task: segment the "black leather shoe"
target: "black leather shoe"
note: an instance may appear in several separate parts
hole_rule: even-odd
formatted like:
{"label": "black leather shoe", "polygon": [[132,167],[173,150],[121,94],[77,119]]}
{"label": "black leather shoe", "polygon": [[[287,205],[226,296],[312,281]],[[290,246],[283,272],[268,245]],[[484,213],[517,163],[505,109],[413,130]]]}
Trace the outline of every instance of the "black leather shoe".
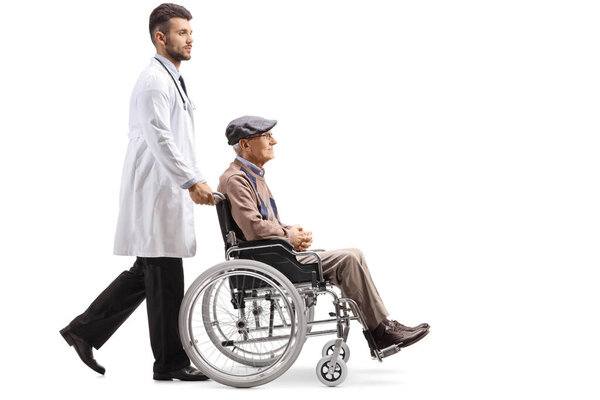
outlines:
{"label": "black leather shoe", "polygon": [[76,335],[71,332],[69,326],[68,326],[63,329],[60,332],[63,337],[69,345],[73,347],[80,358],[86,365],[95,371],[103,375],[105,374],[105,368],[97,363],[97,362],[93,357],[92,346],[83,339]]}
{"label": "black leather shoe", "polygon": [[209,379],[209,378],[196,369],[190,366],[188,366],[179,370],[170,372],[155,372],[153,376],[153,380],[163,380],[170,381],[176,379],[183,381],[204,381]]}

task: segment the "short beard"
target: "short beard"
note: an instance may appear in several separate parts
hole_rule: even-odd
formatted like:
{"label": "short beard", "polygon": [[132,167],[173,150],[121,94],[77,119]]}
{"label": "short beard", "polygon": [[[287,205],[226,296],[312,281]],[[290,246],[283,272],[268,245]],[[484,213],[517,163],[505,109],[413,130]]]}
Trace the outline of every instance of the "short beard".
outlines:
{"label": "short beard", "polygon": [[169,47],[170,42],[167,35],[165,35],[165,50],[168,56],[170,57],[174,60],[178,62],[190,60],[191,56],[192,55],[189,56],[183,53],[179,53]]}

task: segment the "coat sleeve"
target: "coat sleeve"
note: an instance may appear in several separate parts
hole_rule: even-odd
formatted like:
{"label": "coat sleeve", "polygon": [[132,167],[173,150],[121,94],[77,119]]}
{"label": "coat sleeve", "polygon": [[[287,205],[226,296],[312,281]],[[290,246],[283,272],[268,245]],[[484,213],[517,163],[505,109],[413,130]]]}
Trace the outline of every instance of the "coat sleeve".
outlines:
{"label": "coat sleeve", "polygon": [[195,166],[189,165],[183,157],[174,140],[170,125],[170,105],[166,90],[161,90],[153,88],[149,88],[140,92],[136,100],[137,114],[141,117],[139,122],[141,127],[142,134],[151,152],[163,169],[174,183],[185,190],[203,178],[197,172]]}
{"label": "coat sleeve", "polygon": [[241,176],[237,175],[232,175],[225,183],[225,191],[231,204],[231,212],[233,218],[247,240],[256,240],[272,238],[282,238],[292,242],[294,238],[292,230],[283,226],[276,221],[267,220],[263,219],[257,206],[258,202],[256,193],[250,182]]}

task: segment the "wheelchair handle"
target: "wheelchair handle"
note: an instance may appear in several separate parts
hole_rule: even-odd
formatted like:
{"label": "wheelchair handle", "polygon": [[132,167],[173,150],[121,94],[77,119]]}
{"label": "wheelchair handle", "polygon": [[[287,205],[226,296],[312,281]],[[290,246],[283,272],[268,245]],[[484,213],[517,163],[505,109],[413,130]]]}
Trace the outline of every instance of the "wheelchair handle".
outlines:
{"label": "wheelchair handle", "polygon": [[224,200],[225,198],[225,197],[222,193],[218,192],[214,192],[212,193],[213,197],[219,198],[220,200]]}

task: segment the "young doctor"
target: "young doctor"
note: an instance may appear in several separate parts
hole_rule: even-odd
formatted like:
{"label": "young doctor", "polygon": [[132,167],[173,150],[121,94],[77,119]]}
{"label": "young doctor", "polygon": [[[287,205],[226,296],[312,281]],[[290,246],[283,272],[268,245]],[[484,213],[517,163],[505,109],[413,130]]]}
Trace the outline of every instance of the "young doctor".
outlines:
{"label": "young doctor", "polygon": [[178,313],[184,290],[182,257],[193,257],[196,251],[193,212],[193,204],[213,205],[212,191],[196,166],[194,145],[193,106],[179,70],[181,62],[191,58],[192,43],[191,14],[184,7],[173,4],[162,4],[151,12],[149,26],[151,38],[157,52],[139,78],[133,90],[130,102],[129,141],[123,170],[120,198],[120,209],[115,240],[114,253],[118,255],[136,256],[136,260],[132,268],[121,273],[93,302],[85,312],[75,318],[60,332],[69,345],[73,347],[83,362],[102,375],[106,370],[93,359],[92,348],[99,349],[139,305],[145,299],[147,303],[151,347],[154,355],[153,378],[157,380],[203,380],[208,379],[192,366],[180,343],[178,331]]}

